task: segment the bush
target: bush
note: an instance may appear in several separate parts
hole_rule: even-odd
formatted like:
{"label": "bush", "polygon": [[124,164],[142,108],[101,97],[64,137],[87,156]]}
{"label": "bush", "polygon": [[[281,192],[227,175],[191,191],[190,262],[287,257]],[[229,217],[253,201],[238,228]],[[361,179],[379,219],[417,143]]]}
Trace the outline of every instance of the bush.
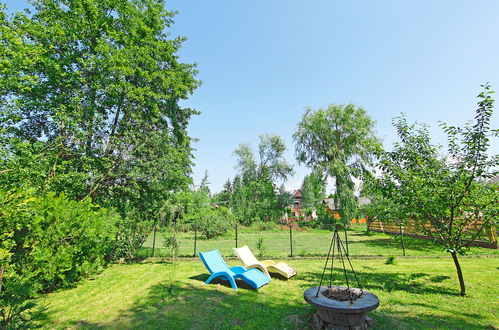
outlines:
{"label": "bush", "polygon": [[140,248],[143,245],[151,231],[153,225],[153,221],[137,221],[133,218],[119,218],[118,222],[116,223],[117,231],[111,258],[115,260],[120,258],[133,259]]}
{"label": "bush", "polygon": [[224,235],[229,229],[233,227],[235,223],[234,218],[227,208],[223,207],[217,208],[207,208],[200,216],[197,225],[198,229],[201,233],[201,238],[209,239]]}
{"label": "bush", "polygon": [[265,231],[278,230],[279,228],[278,224],[272,221],[260,221],[260,220],[251,224],[250,229],[253,231]]}
{"label": "bush", "polygon": [[256,247],[258,251],[258,254],[259,258],[262,258],[266,250],[266,245],[264,243],[264,239],[263,237],[259,237],[257,243],[256,242]]}
{"label": "bush", "polygon": [[386,260],[385,264],[390,265],[396,265],[397,263],[397,261],[396,256],[388,256]]}
{"label": "bush", "polygon": [[16,190],[9,192],[0,191],[0,252],[1,264],[4,270],[4,277],[0,299],[0,327],[27,327],[21,322],[25,320],[23,312],[29,307],[28,300],[41,291],[46,292],[79,280],[84,276],[99,270],[103,267],[111,253],[115,236],[115,223],[119,218],[115,213],[92,204],[90,200],[75,202],[63,195],[57,196],[51,193],[39,198],[29,191]]}
{"label": "bush", "polygon": [[164,247],[167,249],[168,255],[170,257],[171,257],[175,258],[178,254],[180,243],[176,237],[177,236],[169,234],[171,235],[166,236],[163,242]]}

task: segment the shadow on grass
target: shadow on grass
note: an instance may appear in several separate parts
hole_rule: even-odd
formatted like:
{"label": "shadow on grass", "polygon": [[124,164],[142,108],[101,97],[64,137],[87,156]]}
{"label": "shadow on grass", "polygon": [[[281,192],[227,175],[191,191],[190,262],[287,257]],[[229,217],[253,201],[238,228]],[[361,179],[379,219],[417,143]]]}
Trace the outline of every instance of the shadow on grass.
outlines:
{"label": "shadow on grass", "polygon": [[[404,243],[406,251],[410,254],[411,250],[414,251],[424,252],[432,254],[445,254],[440,247],[436,245],[433,241],[414,238],[408,237],[404,237]],[[389,237],[385,238],[373,239],[368,239],[360,241],[353,241],[348,243],[350,244],[361,243],[369,247],[384,248],[391,248],[400,250],[401,255],[402,253],[402,247],[400,237]]]}
{"label": "shadow on grass", "polygon": [[[130,309],[122,313],[119,318],[103,323],[95,323],[83,321],[74,321],[64,325],[77,328],[90,329],[111,328],[134,329],[179,329],[192,328],[196,329],[227,328],[266,328],[309,329],[309,320],[315,311],[313,307],[293,299],[265,299],[268,293],[248,290],[224,292],[211,285],[204,287],[175,283],[172,290],[165,289],[168,283],[154,285],[149,289],[146,297],[141,299]],[[395,329],[400,328],[409,329],[432,328],[473,329],[484,328],[464,320],[463,316],[475,318],[479,315],[458,315],[444,318],[432,314],[413,316],[408,313],[395,310],[389,306],[384,307],[382,302],[381,308],[369,314],[374,320],[374,329]],[[416,303],[411,305],[423,307],[430,310],[443,307]],[[191,278],[201,282],[206,276],[200,275]],[[391,305],[399,303],[395,300]]]}
{"label": "shadow on grass", "polygon": [[[207,285],[215,285],[219,284],[229,288],[231,288],[230,282],[227,280],[222,279],[222,277],[218,277],[214,279]],[[249,290],[255,290],[255,289],[241,279],[236,279],[236,283],[239,289],[240,288],[241,288]],[[189,277],[189,279],[200,281],[204,283],[209,277],[211,275],[205,274],[201,274]]]}
{"label": "shadow on grass", "polygon": [[[374,319],[374,329],[385,329],[389,330],[396,329],[494,329],[493,325],[485,326],[467,321],[462,316],[466,316],[470,317],[470,315],[460,315],[441,317],[429,314],[419,314],[417,317],[405,312],[397,311],[390,308],[383,309],[379,309],[369,314]],[[479,315],[473,315],[476,319],[480,317]]]}
{"label": "shadow on grass", "polygon": [[[205,273],[190,276],[183,283],[163,281],[148,288],[144,294],[138,295],[132,307],[122,311],[118,317],[101,322],[90,322],[83,320],[72,320],[56,326],[63,328],[92,329],[112,328],[117,329],[210,329],[214,328],[267,329],[309,329],[308,321],[315,311],[313,307],[305,303],[301,297],[302,292],[309,287],[318,285],[322,272],[304,272],[300,274],[298,286],[272,286],[272,282],[257,291],[242,281],[238,281],[241,290],[231,290],[228,281],[219,280],[213,284],[205,285],[199,282],[205,282],[209,275]],[[382,300],[380,308],[369,314],[374,320],[374,329],[409,329],[432,328],[473,329],[485,328],[479,325],[471,323],[473,319],[478,320],[480,315],[461,313],[452,313],[451,306],[445,316],[435,315],[434,310],[446,310],[447,306],[439,300],[413,301],[394,295],[387,300]],[[454,295],[458,293],[441,287],[436,284],[449,279],[445,276],[432,276],[423,272],[410,274],[398,273],[361,271],[357,273],[366,289],[375,292],[381,290],[388,292],[403,291],[415,294]],[[403,306],[406,310],[412,307],[424,311],[415,317],[413,313],[400,310],[397,306]],[[337,272],[335,278],[339,280],[343,276]],[[50,319],[44,325],[51,329]],[[353,273],[347,273],[353,279]]]}
{"label": "shadow on grass", "polygon": [[[295,302],[285,301],[269,303],[262,299],[263,294],[253,290],[230,291],[229,293],[219,289],[216,285],[197,286],[182,284],[175,284],[170,294],[165,288],[167,283],[152,286],[149,290],[146,297],[137,302],[137,304],[117,319],[105,324],[91,324],[87,327],[79,322],[73,322],[72,325],[81,328],[99,328],[106,327],[129,329],[145,328],[150,329],[182,329],[259,328],[285,328],[308,329],[308,318],[312,311],[308,306]],[[203,280],[204,276],[195,276],[193,280]]]}
{"label": "shadow on grass", "polygon": [[[445,276],[437,276],[432,278],[430,274],[422,273],[412,273],[408,274],[400,272],[399,273],[391,272],[365,272],[356,270],[356,274],[362,287],[367,290],[372,291],[382,290],[386,292],[403,291],[414,294],[433,294],[457,296],[459,292],[452,289],[438,286],[434,286],[430,283],[439,283],[451,277]],[[322,272],[306,273],[301,279],[308,283],[300,285],[304,288],[319,285],[322,276]],[[333,271],[332,284],[346,285],[343,271],[336,268]],[[353,272],[347,269],[347,275],[351,286],[357,286]],[[323,285],[329,284],[329,268],[324,277]]]}
{"label": "shadow on grass", "polygon": [[[220,277],[219,277],[212,280],[209,285],[216,284],[220,284],[229,288],[231,288],[230,282]],[[268,285],[274,281],[281,281],[285,282],[289,280],[286,277],[276,273],[271,273],[271,281]],[[242,288],[250,290],[255,290],[254,288],[241,279],[236,279],[236,283],[238,287],[238,288]],[[205,274],[201,274],[189,277],[189,279],[199,281],[204,283],[209,277],[211,275]]]}

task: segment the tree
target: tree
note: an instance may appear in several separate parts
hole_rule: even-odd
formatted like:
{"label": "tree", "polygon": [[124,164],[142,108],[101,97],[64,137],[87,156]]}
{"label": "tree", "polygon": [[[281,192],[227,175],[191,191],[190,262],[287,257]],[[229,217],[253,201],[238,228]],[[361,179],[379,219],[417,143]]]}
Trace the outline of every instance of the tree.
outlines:
{"label": "tree", "polygon": [[311,168],[322,171],[335,182],[334,204],[338,211],[346,227],[347,222],[354,217],[357,203],[354,193],[353,177],[360,178],[372,163],[374,152],[381,145],[373,132],[374,122],[367,114],[365,110],[352,104],[342,105],[332,104],[325,109],[321,108],[315,111],[311,108],[307,108],[293,136],[296,144],[296,155],[298,162]]}
{"label": "tree", "polygon": [[180,107],[179,101],[188,97],[198,85],[195,66],[179,62],[177,52],[185,38],[170,39],[167,30],[173,23],[174,12],[165,11],[164,0],[34,0],[33,12],[9,17],[4,12],[0,13],[0,121],[0,142],[3,153],[3,166],[0,170],[0,182],[10,188],[35,185],[38,191],[64,192],[70,198],[81,200],[90,197],[99,204],[116,208],[124,220],[120,236],[136,245],[145,239],[154,218],[172,190],[186,188],[190,182],[191,162],[191,140],[186,131],[191,116],[198,113],[194,110]]}
{"label": "tree", "polygon": [[259,136],[258,154],[259,158],[257,164],[252,148],[247,144],[242,143],[234,152],[234,154],[237,158],[237,163],[236,168],[243,180],[261,179],[267,176],[271,181],[286,180],[288,176],[293,174],[293,169],[291,165],[287,163],[284,157],[284,152],[287,150],[285,144],[281,137],[274,134],[263,134]]}
{"label": "tree", "polygon": [[399,234],[403,255],[404,257],[406,255],[403,231],[403,226],[409,223],[410,219],[406,218],[404,212],[400,212],[402,210],[392,199],[386,198],[375,176],[371,175],[365,175],[362,185],[362,195],[370,198],[370,203],[364,206],[364,211],[367,216],[367,230],[369,231],[372,222],[378,220],[382,222],[393,223],[399,225]]}
{"label": "tree", "polygon": [[259,136],[260,140],[258,147],[258,160],[255,160],[255,156],[251,147],[247,144],[240,144],[238,148],[234,151],[237,161],[236,169],[238,173],[231,186],[232,194],[230,201],[231,206],[237,219],[245,224],[250,224],[255,220],[268,220],[277,218],[283,214],[286,204],[288,196],[277,188],[277,181],[284,180],[293,173],[292,166],[284,159],[284,153],[286,149],[284,141],[278,135],[272,135],[264,134]]}
{"label": "tree", "polygon": [[305,176],[301,189],[303,197],[302,198],[302,208],[306,210],[306,212],[310,214],[313,210],[317,211],[322,208],[324,208],[323,201],[325,197],[326,193],[326,183],[324,179],[324,175],[317,170]]}
{"label": "tree", "polygon": [[16,190],[6,191],[0,190],[0,329],[32,328],[29,310],[35,305],[31,300],[39,291],[48,292],[60,287],[76,282],[87,275],[100,270],[107,262],[113,250],[116,227],[115,223],[121,220],[115,212],[98,207],[89,200],[81,201],[70,200],[62,194],[57,197],[53,192],[38,197],[31,190]]}
{"label": "tree", "polygon": [[222,191],[218,193],[213,196],[213,201],[216,203],[230,208],[231,204],[230,204],[232,193],[233,195],[233,188],[232,183],[230,179],[227,179],[223,186]]}
{"label": "tree", "polygon": [[286,180],[288,176],[293,174],[293,166],[286,162],[284,155],[286,148],[285,144],[281,137],[274,134],[262,134],[259,138],[260,142],[258,148],[259,157],[258,176],[260,178],[268,174],[270,180],[274,182],[278,180]]}
{"label": "tree", "polygon": [[400,212],[406,219],[411,218],[417,222],[421,231],[431,237],[451,254],[455,265],[460,285],[460,294],[465,296],[465,283],[457,255],[463,254],[473,241],[483,234],[483,229],[497,224],[499,212],[499,191],[497,185],[488,184],[487,180],[496,175],[499,162],[499,155],[488,156],[487,151],[491,138],[498,136],[498,130],[490,129],[490,119],[493,113],[493,101],[489,85],[484,85],[483,90],[478,96],[479,100],[474,123],[469,122],[463,127],[455,127],[440,123],[448,138],[447,156],[442,155],[439,148],[431,143],[427,127],[408,124],[405,117],[396,118],[394,122],[400,141],[395,144],[392,152],[381,152],[379,166],[383,173],[379,180],[381,190],[386,198],[396,204]]}

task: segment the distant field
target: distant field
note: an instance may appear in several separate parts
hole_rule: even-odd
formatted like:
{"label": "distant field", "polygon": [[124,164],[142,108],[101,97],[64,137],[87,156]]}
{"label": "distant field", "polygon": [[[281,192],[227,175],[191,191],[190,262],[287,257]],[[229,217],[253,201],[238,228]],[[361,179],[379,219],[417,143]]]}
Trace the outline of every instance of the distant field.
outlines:
{"label": "distant field", "polygon": [[[377,256],[402,255],[402,247],[399,237],[373,232],[366,233],[363,225],[348,231],[349,247],[349,253],[353,256]],[[260,252],[256,248],[259,238],[263,238],[264,251],[263,257],[287,257],[291,255],[289,230],[281,230],[253,232],[248,230],[242,230],[238,234],[238,246],[248,245],[256,255]],[[316,230],[297,231],[293,230],[293,256],[323,256],[327,255],[332,235],[330,231]],[[449,255],[440,247],[434,245],[431,241],[407,237],[404,237],[407,256],[414,256]],[[210,240],[197,239],[197,252],[219,249],[224,256],[234,256],[232,249],[235,245],[235,235],[231,234],[224,237]],[[193,256],[194,250],[194,233],[176,233],[180,244],[179,249],[179,256]],[[467,254],[476,255],[499,255],[499,250],[472,247]],[[168,252],[163,246],[164,237],[159,233],[156,238],[156,247],[155,256],[168,256]],[[151,256],[153,241],[152,234],[144,244],[139,256]]]}

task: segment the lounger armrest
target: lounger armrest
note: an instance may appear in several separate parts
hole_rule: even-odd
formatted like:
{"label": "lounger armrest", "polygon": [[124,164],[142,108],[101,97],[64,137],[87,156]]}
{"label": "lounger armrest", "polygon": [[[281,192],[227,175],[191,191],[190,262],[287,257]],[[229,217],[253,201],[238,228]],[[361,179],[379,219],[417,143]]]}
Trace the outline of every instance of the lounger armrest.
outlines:
{"label": "lounger armrest", "polygon": [[262,264],[267,267],[273,265],[277,264],[276,263],[275,261],[271,260],[264,260],[260,262]]}
{"label": "lounger armrest", "polygon": [[224,278],[228,280],[230,283],[232,288],[236,290],[238,290],[238,288],[234,278],[234,276],[237,276],[237,274],[235,274],[232,272],[231,271],[232,274],[226,271],[221,271],[211,274],[211,275],[206,281],[205,283],[208,284],[213,280],[218,277]]}
{"label": "lounger armrest", "polygon": [[263,265],[260,263],[254,263],[256,264],[246,265],[246,268],[250,269],[253,268],[261,268],[265,269],[264,265]]}

